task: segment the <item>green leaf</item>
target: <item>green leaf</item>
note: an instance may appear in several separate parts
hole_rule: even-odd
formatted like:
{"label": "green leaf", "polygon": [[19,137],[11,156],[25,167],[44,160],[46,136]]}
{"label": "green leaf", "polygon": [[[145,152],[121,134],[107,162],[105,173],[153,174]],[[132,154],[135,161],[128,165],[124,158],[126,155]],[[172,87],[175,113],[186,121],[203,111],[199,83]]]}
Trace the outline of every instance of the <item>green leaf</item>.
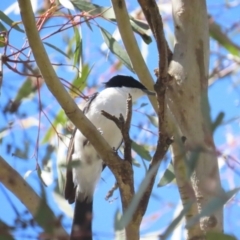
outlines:
{"label": "green leaf", "polygon": [[185,205],[183,209],[179,214],[171,223],[167,228],[164,233],[164,234],[160,236],[160,239],[163,240],[167,239],[167,238],[173,231],[178,225],[180,222],[184,217],[189,210],[192,204],[193,203],[189,203]]}
{"label": "green leaf", "polygon": [[115,15],[113,10],[112,7],[102,7],[96,4],[93,4],[83,0],[71,0],[71,1],[75,6],[75,7],[81,11],[89,12],[88,13],[88,14],[93,16],[96,15],[100,15],[110,20],[115,20]]}
{"label": "green leaf", "polygon": [[52,137],[56,134],[56,131],[55,130],[58,124],[60,124],[64,125],[66,122],[66,117],[64,111],[61,109],[58,113],[56,117],[55,118],[55,119],[45,135],[42,141],[42,144],[49,142]]}
{"label": "green leaf", "polygon": [[0,22],[0,31],[7,31],[7,30],[4,25]]}
{"label": "green leaf", "polygon": [[142,108],[148,105],[148,103],[142,103],[139,108]]}
{"label": "green leaf", "polygon": [[74,65],[80,66],[81,57],[82,53],[82,40],[80,34],[80,33],[77,27],[75,25],[74,29],[75,43],[74,58]]}
{"label": "green leaf", "polygon": [[210,36],[214,39],[221,45],[225,48],[232,54],[239,57],[240,55],[240,46],[239,46],[232,41],[222,30],[220,25],[219,25],[212,19],[211,18],[209,26]]}
{"label": "green leaf", "polygon": [[17,23],[12,20],[6,15],[5,14],[5,13],[0,10],[0,19],[8,25],[10,26],[16,30],[20,32],[24,32],[17,24]]}
{"label": "green leaf", "polygon": [[137,208],[139,203],[147,188],[148,187],[152,177],[156,172],[158,170],[159,164],[156,164],[147,174],[141,183],[138,191],[137,192],[134,196],[126,211],[124,213],[120,219],[118,223],[118,229],[121,230],[123,229],[128,225],[132,218]]}
{"label": "green leaf", "polygon": [[27,98],[31,96],[32,93],[36,91],[37,90],[33,88],[33,86],[31,78],[27,78],[23,83],[20,88],[14,101],[20,102],[23,98]]}
{"label": "green leaf", "polygon": [[137,19],[135,19],[135,18],[131,16],[129,17],[131,21],[133,21],[136,25],[144,30],[149,30],[149,25],[145,22],[141,20]]}
{"label": "green leaf", "polygon": [[132,164],[136,167],[141,167],[141,165],[136,159],[132,159]]}
{"label": "green leaf", "polygon": [[146,114],[146,115],[152,124],[154,126],[158,128],[158,118],[157,117]]}
{"label": "green leaf", "polygon": [[212,131],[213,133],[222,122],[225,115],[225,113],[224,112],[220,112],[214,122],[213,121],[211,128],[212,126]]}
{"label": "green leaf", "polygon": [[171,161],[168,167],[164,173],[157,186],[160,187],[162,187],[172,182],[175,178],[175,176],[173,166]]}
{"label": "green leaf", "polygon": [[[104,7],[81,0],[71,0],[75,7],[81,11],[84,11],[89,13],[87,14],[94,16],[99,15],[103,17],[105,19],[116,22],[116,19],[115,14],[112,7]],[[152,40],[150,36],[147,35],[145,31],[149,29],[149,26],[145,22],[135,19],[131,16],[129,16],[130,20],[130,23],[134,32],[135,32],[141,36],[145,43],[149,44]]]}
{"label": "green leaf", "polygon": [[54,230],[56,227],[56,220],[52,211],[48,205],[46,197],[46,193],[42,184],[40,185],[41,189],[41,200],[36,213],[35,214],[34,219],[44,230],[45,234],[46,234],[49,236],[48,234],[53,235]]}
{"label": "green leaf", "polygon": [[84,64],[82,68],[81,74],[77,73],[77,75],[74,80],[73,79],[72,85],[69,91],[71,95],[73,98],[78,96],[78,93],[76,93],[76,88],[80,91],[81,91],[85,88],[87,83],[87,79],[92,70],[94,66],[94,64],[90,69],[88,64]]}
{"label": "green leaf", "polygon": [[133,141],[132,142],[132,149],[141,157],[149,161],[152,159],[152,158],[149,152],[144,146],[140,145]]}
{"label": "green leaf", "polygon": [[24,160],[28,159],[29,149],[30,149],[29,145],[30,145],[29,141],[23,141],[21,147],[23,148],[19,148],[17,147],[15,151],[12,155],[22,159],[26,159]]}
{"label": "green leaf", "polygon": [[120,222],[122,215],[119,210],[117,210],[114,217],[114,228],[115,232],[123,230],[122,229],[121,222]]}
{"label": "green leaf", "polygon": [[47,42],[43,42],[44,44],[52,48],[60,53],[66,57],[70,59],[68,55],[63,51],[54,45],[51,44]]}
{"label": "green leaf", "polygon": [[186,225],[187,230],[188,229],[190,228],[198,222],[200,218],[207,216],[210,216],[220,208],[222,208],[230,198],[232,198],[240,189],[240,188],[238,188],[231,190],[231,191],[219,193],[216,197],[213,197],[207,204],[199,214],[191,218]]}
{"label": "green leaf", "polygon": [[112,36],[109,32],[104,29],[100,27],[101,32],[104,40],[106,44],[112,53],[116,55],[117,57],[128,69],[134,73],[135,73],[132,67],[132,66],[131,62],[127,53],[123,48]]}
{"label": "green leaf", "polygon": [[148,35],[147,34],[143,29],[142,31],[142,28],[137,25],[135,21],[131,20],[130,19],[130,23],[132,27],[133,31],[140,35],[143,40],[146,44],[150,44],[152,42],[152,38]]}
{"label": "green leaf", "polygon": [[233,236],[226,234],[218,232],[207,232],[206,237],[207,240],[236,240],[238,239]]}

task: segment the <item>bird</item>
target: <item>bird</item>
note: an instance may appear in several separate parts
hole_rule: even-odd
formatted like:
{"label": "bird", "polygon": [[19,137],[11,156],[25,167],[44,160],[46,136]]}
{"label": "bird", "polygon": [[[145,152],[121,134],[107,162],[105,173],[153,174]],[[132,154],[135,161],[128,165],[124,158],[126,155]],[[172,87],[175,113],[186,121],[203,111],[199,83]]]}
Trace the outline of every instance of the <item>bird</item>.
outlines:
{"label": "bird", "polygon": [[[75,206],[72,227],[70,236],[70,240],[92,240],[92,232],[91,225],[93,205],[93,196],[95,188],[100,178],[104,165],[104,164],[97,152],[88,140],[80,131],[75,128],[72,140],[69,146],[68,155],[69,161],[76,161],[80,165],[73,168],[69,168],[66,173],[65,198],[71,205],[75,200]],[[105,82],[105,88],[101,91],[94,94],[86,103],[83,109],[85,115],[101,133],[103,137],[114,150],[116,150],[120,147],[123,138],[121,132],[114,122],[104,117],[101,113],[102,110],[117,117],[121,114],[126,118],[126,101],[130,94],[133,102],[145,95],[155,95],[155,92],[149,90],[141,83],[131,76],[117,75],[112,77],[109,81]]]}

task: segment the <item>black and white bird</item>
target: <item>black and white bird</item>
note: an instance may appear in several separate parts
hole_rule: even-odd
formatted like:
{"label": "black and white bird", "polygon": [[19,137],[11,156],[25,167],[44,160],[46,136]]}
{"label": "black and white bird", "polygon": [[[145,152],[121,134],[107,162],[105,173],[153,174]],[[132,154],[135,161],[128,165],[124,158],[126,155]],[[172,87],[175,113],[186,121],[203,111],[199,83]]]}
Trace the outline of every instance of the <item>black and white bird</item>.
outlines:
{"label": "black and white bird", "polygon": [[[94,148],[82,133],[78,130],[76,130],[72,146],[70,148],[71,159],[69,160],[79,161],[79,166],[67,171],[65,191],[65,197],[71,204],[76,200],[75,206],[72,229],[70,240],[91,240],[91,218],[93,203],[93,196],[96,185],[100,178],[101,173],[103,169],[103,162]],[[156,94],[149,90],[143,85],[131,76],[118,75],[113,77],[107,82],[105,84],[105,89],[98,93],[95,93],[86,104],[83,110],[86,116],[96,127],[111,147],[117,150],[120,146],[122,142],[122,135],[116,124],[102,115],[101,112],[103,110],[118,117],[121,113],[125,118],[126,110],[126,101],[130,93],[133,102],[145,94],[154,95]]]}

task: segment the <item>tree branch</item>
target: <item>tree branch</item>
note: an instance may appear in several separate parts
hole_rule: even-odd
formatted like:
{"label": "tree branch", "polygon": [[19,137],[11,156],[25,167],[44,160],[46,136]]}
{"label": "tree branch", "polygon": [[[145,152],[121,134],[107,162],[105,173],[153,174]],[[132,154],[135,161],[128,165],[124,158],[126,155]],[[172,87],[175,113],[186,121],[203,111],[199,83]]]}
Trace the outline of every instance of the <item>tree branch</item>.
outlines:
{"label": "tree branch", "polygon": [[121,163],[120,158],[116,155],[112,149],[101,135],[94,125],[87,119],[83,113],[78,107],[74,101],[70,96],[67,91],[59,80],[51,64],[47,54],[40,38],[36,27],[35,20],[30,0],[18,0],[20,10],[27,37],[35,59],[48,88],[52,93],[63,109],[68,117],[73,123],[91,143],[97,151],[101,157],[106,163],[112,171],[117,178],[119,176],[117,170],[117,165]]}
{"label": "tree branch", "polygon": [[[38,215],[40,210],[40,206],[42,206],[42,200],[35,192],[32,188],[22,177],[18,172],[14,169],[0,156],[0,180],[3,185],[10,191],[26,206],[29,211],[34,217]],[[50,225],[52,231],[51,240],[58,236],[58,239],[67,239],[67,234],[60,224],[59,225],[60,220],[55,217],[53,212],[49,207],[45,206],[44,213],[47,217],[47,221],[43,222],[40,218],[35,218],[38,224],[46,230],[46,222]]]}
{"label": "tree branch", "polygon": [[[140,51],[136,40],[133,33],[129,20],[129,16],[126,7],[125,1],[123,0],[112,0],[112,3],[116,18],[118,24],[118,28],[123,42],[130,59],[133,66],[133,68],[138,76],[139,80],[149,89],[153,89],[154,83],[154,82],[149,71],[147,67]],[[155,111],[157,112],[157,103],[155,99],[155,97],[150,97],[148,96],[151,103]]]}
{"label": "tree branch", "polygon": [[[211,126],[211,122],[209,114],[209,106],[207,94],[208,87],[209,39],[208,18],[206,8],[206,1],[172,0],[175,32],[175,44],[173,56],[169,69],[169,74],[173,81],[167,92],[168,100],[168,105],[178,124],[180,131],[187,139],[184,145],[184,149],[187,154],[183,157],[179,159],[179,148],[174,148],[174,166],[176,173],[176,178],[181,176],[180,166],[186,166],[185,159],[191,160],[191,155],[199,149],[205,150],[198,153],[198,158],[194,160],[195,168],[191,177],[191,182],[197,202],[191,209],[190,215],[196,215],[197,208],[200,213],[209,201],[221,191],[221,186],[218,168],[217,156],[213,154],[215,151],[215,147],[212,135]],[[199,226],[189,229],[188,234],[188,239],[201,238],[206,231],[217,231],[222,232],[222,223],[223,213],[221,208],[211,216],[201,219],[201,230]],[[182,188],[186,195],[182,200],[183,204],[192,198],[190,190],[188,193],[186,188]],[[178,178],[178,182],[182,182],[181,186],[183,187],[186,182],[183,178]]]}

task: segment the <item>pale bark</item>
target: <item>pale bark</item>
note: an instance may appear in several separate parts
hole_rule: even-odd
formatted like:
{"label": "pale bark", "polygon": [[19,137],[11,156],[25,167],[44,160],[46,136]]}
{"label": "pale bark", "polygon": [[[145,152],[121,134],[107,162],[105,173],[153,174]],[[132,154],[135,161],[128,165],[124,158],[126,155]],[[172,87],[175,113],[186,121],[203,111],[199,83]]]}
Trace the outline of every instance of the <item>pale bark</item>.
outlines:
{"label": "pale bark", "polygon": [[124,209],[126,209],[132,199],[134,194],[133,189],[133,180],[132,165],[126,161],[122,161],[118,155],[116,154],[93,124],[88,120],[70,96],[58,78],[52,66],[45,49],[44,48],[37,29],[33,12],[30,0],[18,0],[21,15],[28,41],[37,64],[48,88],[52,93],[65,112],[67,116],[73,123],[91,143],[113,173],[117,181],[122,196],[124,196],[122,204],[123,202]]}
{"label": "pale bark", "polygon": [[[207,92],[208,88],[209,43],[209,38],[208,19],[206,7],[206,2],[203,0],[172,0],[176,42],[174,48],[173,59],[170,65],[169,73],[172,78],[172,84],[169,88],[168,95],[168,104],[179,126],[182,135],[186,137],[185,150],[189,152],[188,159],[193,160],[192,153],[199,154],[196,164],[196,167],[191,179],[197,202],[199,213],[213,197],[221,193],[221,186],[217,158],[210,123],[210,117]],[[204,232],[209,230],[222,231],[223,227],[223,209],[220,209],[211,216],[202,219],[200,226]],[[189,239],[194,237],[199,230],[191,232],[191,228],[189,231]],[[175,172],[178,164],[183,164],[183,156],[180,163],[175,158]],[[196,214],[196,207],[193,206],[193,214]],[[180,152],[173,153],[176,157]],[[184,203],[189,199],[182,199]]]}
{"label": "pale bark", "polygon": [[[118,28],[123,42],[127,52],[132,64],[134,70],[139,78],[140,81],[150,90],[152,90],[155,83],[154,82],[143,58],[141,52],[139,48],[136,40],[133,33],[132,28],[129,21],[129,16],[126,7],[125,1],[123,0],[112,0],[112,3],[116,18],[118,24]],[[157,112],[157,102],[155,97],[148,96],[151,103],[155,111]]]}

